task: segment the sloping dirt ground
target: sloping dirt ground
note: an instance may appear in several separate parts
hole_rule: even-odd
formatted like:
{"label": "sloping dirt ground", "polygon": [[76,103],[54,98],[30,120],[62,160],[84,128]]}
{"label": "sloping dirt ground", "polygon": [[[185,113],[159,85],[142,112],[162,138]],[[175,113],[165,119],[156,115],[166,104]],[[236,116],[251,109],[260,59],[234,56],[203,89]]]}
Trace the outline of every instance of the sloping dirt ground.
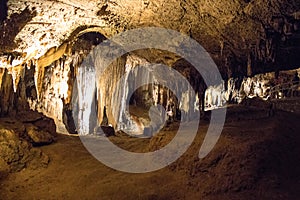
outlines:
{"label": "sloping dirt ground", "polygon": [[[174,163],[165,168],[158,171],[144,174],[132,174],[120,172],[109,168],[102,164],[90,155],[77,136],[58,135],[56,142],[48,146],[34,147],[40,150],[51,159],[47,167],[33,168],[27,167],[18,172],[12,172],[2,176],[0,184],[0,199],[143,199],[147,200],[154,199],[262,199],[300,199],[300,131],[299,114],[277,111],[270,116],[268,111],[255,108],[248,108],[240,106],[229,108],[227,114],[227,120],[220,139],[214,149],[202,160],[198,159],[197,155],[208,126],[208,121],[202,120],[195,141],[184,155]],[[175,136],[176,122],[151,139],[132,138],[120,133],[109,138],[114,143],[127,150],[138,152],[153,151],[167,144]]]}

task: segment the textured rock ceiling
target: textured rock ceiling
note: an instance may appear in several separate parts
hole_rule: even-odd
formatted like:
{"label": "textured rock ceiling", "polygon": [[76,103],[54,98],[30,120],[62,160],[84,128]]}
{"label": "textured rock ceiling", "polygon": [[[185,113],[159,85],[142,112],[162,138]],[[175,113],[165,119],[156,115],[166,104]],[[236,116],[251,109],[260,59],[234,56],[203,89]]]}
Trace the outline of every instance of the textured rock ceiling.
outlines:
{"label": "textured rock ceiling", "polygon": [[[104,1],[100,0],[85,1],[81,0],[31,0],[27,1],[19,0],[11,0],[7,1],[8,9],[8,18],[0,26],[2,32],[0,36],[1,50],[2,54],[14,51],[23,56],[15,65],[22,63],[25,59],[36,59],[45,54],[48,49],[59,46],[66,41],[68,41],[88,27],[98,27],[93,29],[107,37],[126,30],[138,27],[155,26],[173,29],[185,33],[195,39],[208,50],[220,68],[222,73],[230,76],[235,73],[238,65],[244,66],[251,60],[256,72],[275,70],[282,67],[295,68],[300,66],[298,60],[300,41],[300,2],[296,0],[201,0],[111,0]],[[288,58],[283,62],[280,55]]]}

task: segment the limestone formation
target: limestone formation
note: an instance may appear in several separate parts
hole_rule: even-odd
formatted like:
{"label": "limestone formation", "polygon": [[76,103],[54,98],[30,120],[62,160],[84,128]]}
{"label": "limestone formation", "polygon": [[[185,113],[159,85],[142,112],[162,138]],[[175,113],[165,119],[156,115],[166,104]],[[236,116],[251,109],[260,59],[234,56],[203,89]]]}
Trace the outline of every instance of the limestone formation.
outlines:
{"label": "limestone formation", "polygon": [[[128,99],[132,105],[143,102],[147,109],[156,104],[162,105],[166,112],[185,119],[192,119],[192,113],[198,110],[211,109],[224,106],[228,102],[240,102],[245,98],[259,97],[264,99],[284,97],[296,92],[285,89],[272,88],[276,85],[278,71],[298,69],[300,24],[299,1],[275,0],[271,2],[265,0],[251,1],[236,0],[232,1],[196,1],[192,0],[184,1],[171,0],[165,1],[156,0],[144,1],[98,1],[64,0],[55,2],[49,1],[22,1],[9,0],[1,17],[0,28],[0,86],[1,116],[9,115],[16,116],[18,112],[31,109],[38,111],[55,120],[57,133],[92,133],[102,122],[106,106],[107,123],[118,129],[140,129],[151,126],[148,122],[132,117],[124,106]],[[177,55],[158,49],[142,49],[123,56],[111,63],[110,70],[103,71],[102,76],[94,80],[93,68],[102,69],[105,60],[90,61],[88,56],[91,50],[105,39],[127,30],[150,26],[161,27],[178,31],[196,40],[207,50],[217,65],[224,79],[224,83],[220,85],[206,85],[194,68]],[[139,69],[138,65],[151,65],[148,63],[165,64],[174,68],[188,80],[192,88],[182,91],[182,95],[176,97],[167,89],[158,85],[151,85],[140,87],[132,98],[127,94],[134,85],[126,85],[112,94],[113,89],[121,77],[156,80],[145,71]],[[195,97],[191,97],[190,90],[195,90]],[[169,38],[161,38],[162,42]]]}

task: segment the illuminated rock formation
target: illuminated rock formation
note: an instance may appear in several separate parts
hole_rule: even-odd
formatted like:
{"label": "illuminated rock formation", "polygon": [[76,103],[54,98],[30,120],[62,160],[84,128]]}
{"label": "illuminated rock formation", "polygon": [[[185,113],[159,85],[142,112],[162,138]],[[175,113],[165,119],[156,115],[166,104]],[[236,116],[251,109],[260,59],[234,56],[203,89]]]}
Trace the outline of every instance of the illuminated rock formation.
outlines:
{"label": "illuminated rock formation", "polygon": [[[196,98],[192,90],[186,79],[178,80],[179,76],[175,71],[168,67],[164,67],[159,64],[151,64],[144,59],[131,55],[129,55],[112,63],[106,70],[106,66],[101,66],[101,62],[97,59],[93,62],[84,62],[78,69],[76,81],[77,85],[73,94],[73,104],[76,108],[74,114],[74,118],[77,124],[79,134],[92,134],[97,125],[104,124],[110,124],[118,130],[122,130],[130,134],[143,134],[144,128],[149,126],[153,132],[157,131],[164,125],[167,115],[167,111],[174,113],[182,111],[181,120],[185,121],[193,119],[194,112],[199,111],[199,107],[195,107]],[[129,104],[135,105],[142,103],[144,108],[149,109],[150,115],[150,120],[144,120],[129,114]],[[95,67],[101,68],[97,70],[102,71],[103,77],[95,80]],[[168,73],[168,77],[164,76]],[[107,119],[107,122],[102,122]]]}
{"label": "illuminated rock formation", "polygon": [[[171,0],[167,1],[152,0],[146,1],[85,1],[77,0],[47,1],[19,1],[11,0],[3,7],[5,12],[1,13],[0,31],[0,79],[1,115],[15,114],[20,110],[29,108],[39,111],[55,120],[59,132],[76,133],[75,123],[77,122],[72,114],[74,110],[81,115],[89,115],[87,110],[95,110],[98,121],[86,127],[80,122],[83,132],[92,132],[93,127],[102,123],[104,115],[104,107],[106,107],[107,122],[116,127],[135,127],[138,120],[133,120],[126,111],[124,101],[130,98],[127,93],[134,85],[125,85],[111,97],[113,89],[121,77],[125,75],[127,79],[134,78],[143,78],[149,80],[156,80],[146,72],[138,67],[139,64],[160,63],[171,66],[187,78],[197,95],[191,99],[190,89],[183,91],[181,95],[174,98],[168,90],[157,85],[143,86],[132,101],[139,101],[138,96],[147,101],[147,106],[160,104],[175,117],[178,110],[183,111],[183,119],[191,119],[189,112],[203,106],[206,98],[206,108],[223,107],[226,101],[233,102],[240,102],[243,98],[260,97],[266,99],[271,89],[271,95],[279,97],[287,96],[286,91],[272,90],[272,79],[277,80],[277,75],[279,71],[299,68],[299,45],[300,25],[299,5],[298,1],[275,0],[270,3],[264,0],[252,1],[196,1],[192,0],[184,1]],[[200,76],[195,74],[193,70],[186,64],[177,65],[181,58],[168,52],[152,49],[136,51],[115,60],[110,70],[103,72],[103,77],[95,83],[95,103],[75,108],[73,106],[74,101],[82,102],[87,92],[80,93],[81,86],[93,91],[92,79],[84,80],[83,75],[87,75],[86,69],[80,67],[84,59],[92,49],[103,40],[121,32],[135,28],[153,26],[171,29],[184,33],[199,42],[210,54],[216,63],[224,79],[224,84],[217,86],[206,86]],[[271,75],[258,75],[269,72],[277,72]],[[101,68],[101,60],[96,63],[97,68]],[[149,126],[143,122],[141,126]],[[72,91],[77,89],[77,95]]]}

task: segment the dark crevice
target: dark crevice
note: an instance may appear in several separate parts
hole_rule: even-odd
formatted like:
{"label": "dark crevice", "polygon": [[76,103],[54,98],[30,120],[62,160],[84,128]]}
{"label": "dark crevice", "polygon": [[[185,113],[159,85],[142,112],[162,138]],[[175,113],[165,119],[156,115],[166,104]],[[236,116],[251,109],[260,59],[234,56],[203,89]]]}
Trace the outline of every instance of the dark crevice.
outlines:
{"label": "dark crevice", "polygon": [[8,12],[7,0],[0,0],[0,23],[4,21],[6,18],[7,20]]}

